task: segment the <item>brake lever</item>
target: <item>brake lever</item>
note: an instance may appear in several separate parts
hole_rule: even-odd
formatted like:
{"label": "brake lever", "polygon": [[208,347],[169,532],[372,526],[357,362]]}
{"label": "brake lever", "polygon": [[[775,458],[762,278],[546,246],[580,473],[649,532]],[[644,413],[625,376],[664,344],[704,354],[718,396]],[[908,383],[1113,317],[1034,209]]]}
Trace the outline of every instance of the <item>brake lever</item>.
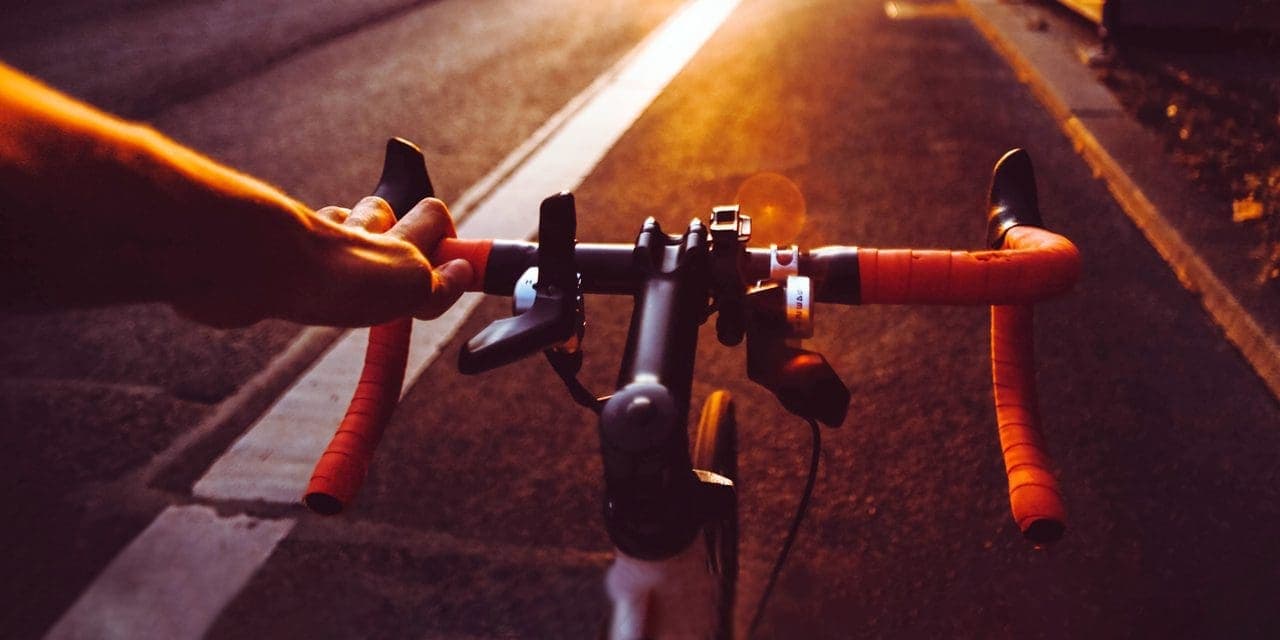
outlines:
{"label": "brake lever", "polygon": [[787,301],[785,288],[773,282],[753,287],[746,296],[747,377],[774,394],[788,411],[800,417],[819,421],[831,428],[840,426],[846,417],[851,397],[847,387],[822,354],[788,343]]}
{"label": "brake lever", "polygon": [[458,369],[465,374],[481,373],[516,361],[528,356],[560,345],[571,339],[581,322],[579,310],[580,292],[575,258],[576,226],[576,212],[572,193],[565,192],[545,198],[540,207],[538,259],[538,280],[535,286],[536,295],[531,307],[520,315],[495,321],[467,342],[459,352]]}

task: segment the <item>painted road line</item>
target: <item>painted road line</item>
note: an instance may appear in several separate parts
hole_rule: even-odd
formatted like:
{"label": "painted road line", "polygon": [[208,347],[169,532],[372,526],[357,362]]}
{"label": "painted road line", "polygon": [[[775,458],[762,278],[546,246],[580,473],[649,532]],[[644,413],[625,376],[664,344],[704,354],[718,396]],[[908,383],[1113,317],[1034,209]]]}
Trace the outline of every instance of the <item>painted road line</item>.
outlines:
{"label": "painted road line", "polygon": [[293,519],[268,520],[241,515],[221,518],[211,507],[196,505],[167,508],[109,564],[90,590],[77,601],[45,637],[52,640],[163,640],[200,637],[295,524]]}
{"label": "painted road line", "polygon": [[[547,195],[577,187],[604,155],[693,56],[735,7],[738,0],[696,0],[678,11],[588,90],[593,94],[573,99],[566,108],[576,108],[571,114],[562,112],[550,119],[559,126],[539,133],[545,137],[538,146],[523,145],[514,152],[523,162],[502,162],[497,172],[516,164],[467,214],[457,228],[462,238],[529,238],[536,232],[538,203]],[[269,411],[217,461],[192,489],[198,498],[298,502],[314,466],[342,417],[362,366],[367,332],[353,330],[344,337],[285,393]],[[433,322],[416,322],[405,386],[409,388],[478,303],[478,293]],[[479,198],[463,196],[465,205]],[[482,188],[492,181],[481,180]]]}
{"label": "painted road line", "polygon": [[[170,507],[116,557],[52,629],[49,638],[199,638],[296,523],[294,519],[220,518],[207,506]],[[576,187],[732,12],[740,0],[691,0],[567,106],[461,199],[455,211],[462,219],[458,233],[463,237],[529,237],[536,231],[538,203],[548,194]],[[293,503],[299,500],[314,464],[340,421],[362,363],[367,330],[346,333],[192,487],[197,498]],[[437,321],[415,323],[406,390],[456,332],[481,296],[471,293]]]}
{"label": "painted road line", "polygon": [[[635,121],[739,4],[739,0],[696,0],[685,5],[616,65],[548,122],[557,129],[539,133],[548,136],[534,149],[517,149],[528,155],[523,165],[509,173],[504,181],[485,195],[485,199],[459,226],[460,237],[487,238],[531,237],[537,229],[537,206],[543,198],[557,192],[576,188]],[[459,205],[469,205],[475,197],[470,190],[459,199]]]}
{"label": "painted road line", "polygon": [[[251,430],[233,444],[193,486],[193,493],[200,498],[232,500],[258,500],[281,503],[298,502],[316,462],[331,438],[355,389],[367,342],[368,329],[348,331],[255,423]],[[469,293],[436,321],[415,321],[402,393],[407,391],[453,336],[483,296],[477,293]]]}

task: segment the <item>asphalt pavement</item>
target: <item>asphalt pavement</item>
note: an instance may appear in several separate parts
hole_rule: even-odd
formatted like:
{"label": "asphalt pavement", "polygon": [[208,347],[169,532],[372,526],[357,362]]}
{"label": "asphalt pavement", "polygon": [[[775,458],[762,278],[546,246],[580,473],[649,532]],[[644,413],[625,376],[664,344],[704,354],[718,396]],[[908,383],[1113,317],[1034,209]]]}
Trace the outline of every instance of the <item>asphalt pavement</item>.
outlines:
{"label": "asphalt pavement", "polygon": [[[976,248],[982,244],[984,194],[991,165],[1008,147],[1027,147],[1035,161],[1045,221],[1078,243],[1086,265],[1076,292],[1038,311],[1037,345],[1045,429],[1071,515],[1066,539],[1048,551],[1030,548],[1010,521],[990,399],[985,308],[820,308],[814,347],[826,355],[854,393],[848,422],[827,432],[815,502],[762,626],[761,637],[1272,637],[1278,628],[1277,464],[1280,412],[1275,398],[1082,160],[1059,126],[962,11],[944,2],[891,18],[882,1],[747,1],[731,17],[576,189],[581,241],[628,241],[649,214],[670,229],[735,198],[751,178],[775,173],[803,195],[803,214],[781,222],[757,213],[758,242]],[[300,332],[279,322],[230,333],[191,326],[160,306],[1,317],[4,415],[0,463],[7,514],[1,623],[14,637],[42,636],[118,553],[166,507],[208,505],[224,516],[298,519],[208,629],[207,638],[593,637],[600,623],[609,546],[599,520],[599,466],[593,418],[563,396],[541,360],[466,379],[454,371],[459,341],[452,341],[405,397],[355,510],[337,520],[310,516],[298,506],[198,500],[189,487],[254,416],[220,418],[228,405],[255,378]],[[316,12],[316,42],[276,53],[270,37],[245,39],[245,59],[222,48],[202,66],[240,69],[149,115],[159,129],[318,204],[357,199],[375,178],[382,138],[398,133],[424,144],[441,195],[454,200],[676,8],[677,2],[477,3],[441,1],[354,19],[341,29]],[[745,380],[743,351],[721,347],[709,326],[702,333],[695,395],[727,387],[740,402],[743,538],[740,625],[758,597],[803,480],[808,430]],[[613,382],[630,305],[590,297],[585,380],[602,391]],[[506,300],[488,300],[459,329],[464,338],[508,312]],[[14,45],[0,56],[40,76],[42,55]],[[298,373],[323,346],[323,334],[284,368]],[[151,2],[116,18],[154,19]],[[121,93],[156,91],[124,79]]]}

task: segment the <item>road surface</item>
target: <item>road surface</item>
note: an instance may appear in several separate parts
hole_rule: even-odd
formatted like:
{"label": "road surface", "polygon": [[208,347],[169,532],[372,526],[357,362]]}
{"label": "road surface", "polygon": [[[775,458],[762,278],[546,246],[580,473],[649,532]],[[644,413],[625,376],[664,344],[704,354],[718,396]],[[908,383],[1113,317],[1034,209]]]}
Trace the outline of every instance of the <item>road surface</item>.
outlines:
{"label": "road surface", "polygon": [[[824,431],[822,466],[812,508],[762,625],[760,637],[1265,637],[1280,629],[1277,476],[1280,406],[1093,177],[1054,123],[959,10],[946,3],[910,3],[915,11],[886,12],[885,2],[860,0],[742,1],[576,186],[581,241],[629,241],[646,215],[676,229],[770,173],[777,193],[802,195],[804,217],[755,218],[758,242],[974,248],[982,245],[984,194],[991,164],[1009,147],[1025,147],[1035,160],[1045,222],[1078,242],[1086,264],[1076,292],[1039,310],[1037,340],[1045,428],[1071,514],[1067,538],[1046,552],[1021,541],[1009,515],[990,399],[985,308],[820,308],[814,347],[827,356],[853,392],[850,417],[841,429]],[[229,333],[192,326],[161,306],[0,317],[5,427],[0,445],[5,521],[1,623],[14,637],[74,637],[73,630],[131,624],[125,638],[171,630],[210,637],[396,638],[592,637],[600,625],[609,545],[599,521],[600,469],[593,418],[570,401],[540,359],[472,378],[455,373],[459,339],[449,340],[406,394],[356,508],[337,520],[311,516],[296,504],[210,497],[192,488],[334,336],[322,333],[280,365],[302,328],[275,321]],[[331,2],[307,12],[290,3],[118,2],[97,9],[63,1],[14,23],[0,58],[107,108],[134,117],[315,204],[354,202],[373,185],[384,138],[398,134],[422,143],[440,194],[454,202],[681,7],[682,2]],[[723,386],[736,396],[741,416],[743,546],[739,625],[749,620],[804,480],[808,429],[745,379],[743,350],[722,348],[709,324],[701,335],[695,396]],[[613,382],[630,306],[625,301],[590,297],[585,380],[601,391]],[[508,312],[506,300],[485,300],[457,330],[464,339]],[[124,556],[150,558],[146,584],[111,582]],[[149,535],[161,527],[217,532],[168,548]],[[156,587],[156,599],[112,610],[112,593],[146,593]],[[215,584],[175,609],[163,594]],[[282,365],[289,379],[265,379],[259,372]]]}

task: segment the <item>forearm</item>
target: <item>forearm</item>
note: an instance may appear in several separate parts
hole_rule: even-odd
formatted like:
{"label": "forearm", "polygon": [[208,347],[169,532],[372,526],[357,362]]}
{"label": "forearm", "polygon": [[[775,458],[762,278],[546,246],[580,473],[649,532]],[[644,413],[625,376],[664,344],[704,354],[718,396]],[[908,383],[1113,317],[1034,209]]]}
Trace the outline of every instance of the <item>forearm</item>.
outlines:
{"label": "forearm", "polygon": [[381,211],[379,225],[362,215],[342,222],[322,217],[272,187],[205,158],[143,126],[121,121],[62,95],[0,64],[0,308],[36,310],[127,302],[164,301],[196,320],[219,326],[240,326],[273,316],[311,324],[368,325],[411,313],[428,318],[439,314],[458,297],[472,275],[465,263],[434,271],[424,254],[454,229],[446,207],[435,199],[419,202],[398,224],[382,200],[362,200],[363,212]]}
{"label": "forearm", "polygon": [[[263,272],[263,261],[296,252],[297,247],[270,247],[269,242],[303,242],[314,223],[307,208],[271,187],[200,156],[145,127],[121,121],[68,98],[0,65],[0,201],[4,270],[4,296],[10,307],[36,309],[130,301],[175,300]],[[210,255],[223,250],[237,255]]]}

